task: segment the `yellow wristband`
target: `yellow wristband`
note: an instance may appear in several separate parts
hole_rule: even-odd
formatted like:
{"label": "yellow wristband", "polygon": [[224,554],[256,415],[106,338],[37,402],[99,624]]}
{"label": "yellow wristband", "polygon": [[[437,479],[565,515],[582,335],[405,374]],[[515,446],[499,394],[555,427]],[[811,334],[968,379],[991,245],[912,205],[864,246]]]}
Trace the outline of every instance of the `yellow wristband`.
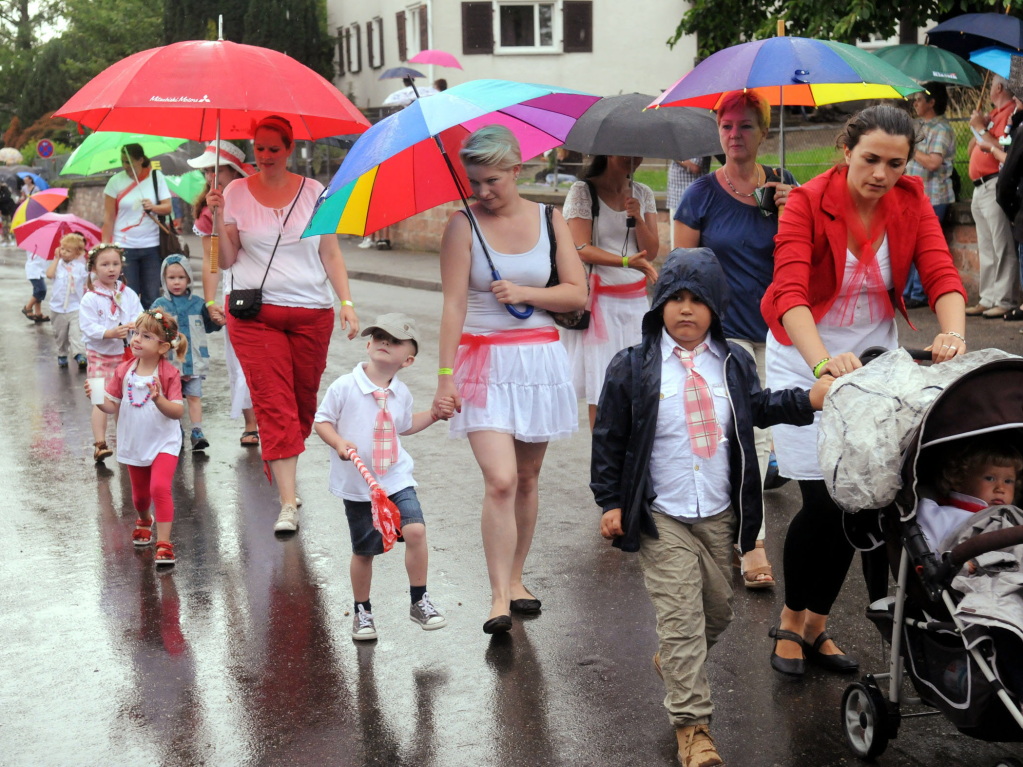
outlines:
{"label": "yellow wristband", "polygon": [[350,307],[354,308],[354,304],[352,301],[348,300],[341,300],[340,303],[342,307]]}
{"label": "yellow wristband", "polygon": [[443,367],[438,369],[438,376],[449,375],[453,375],[453,368],[448,368]]}
{"label": "yellow wristband", "polygon": [[830,357],[826,357],[821,360],[813,367],[812,371],[815,378],[819,379],[821,377],[824,368],[830,360]]}
{"label": "yellow wristband", "polygon": [[629,256],[625,256],[623,257],[622,258],[622,267],[625,268],[629,268],[630,257]]}
{"label": "yellow wristband", "polygon": [[205,306],[209,307],[215,305],[216,301],[214,300],[210,300],[205,303]]}

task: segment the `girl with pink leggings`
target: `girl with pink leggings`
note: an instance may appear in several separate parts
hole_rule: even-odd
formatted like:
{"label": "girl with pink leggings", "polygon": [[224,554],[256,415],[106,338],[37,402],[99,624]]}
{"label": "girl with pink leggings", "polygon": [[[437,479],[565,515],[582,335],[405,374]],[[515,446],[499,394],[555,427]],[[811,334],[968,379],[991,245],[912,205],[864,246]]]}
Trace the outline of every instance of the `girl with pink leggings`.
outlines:
{"label": "girl with pink leggings", "polygon": [[163,357],[173,349],[180,360],[187,352],[187,339],[180,334],[174,315],[158,310],[146,310],[135,321],[130,347],[133,358],[120,364],[106,384],[104,404],[95,406],[107,414],[118,413],[117,434],[117,461],[127,466],[131,480],[133,503],[139,515],[132,536],[135,546],[146,546],[153,542],[154,514],[157,529],[155,565],[173,565],[176,560],[170,536],[174,513],[171,485],[182,444],[182,434],[179,423],[184,411],[180,372]]}

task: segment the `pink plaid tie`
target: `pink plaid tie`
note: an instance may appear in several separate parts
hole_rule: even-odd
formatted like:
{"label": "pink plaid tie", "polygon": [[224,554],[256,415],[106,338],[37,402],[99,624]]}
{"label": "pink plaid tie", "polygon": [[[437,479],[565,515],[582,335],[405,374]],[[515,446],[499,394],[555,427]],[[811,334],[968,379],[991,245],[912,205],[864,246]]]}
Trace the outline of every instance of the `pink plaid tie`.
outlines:
{"label": "pink plaid tie", "polygon": [[386,473],[392,464],[398,460],[398,445],[392,417],[387,407],[388,390],[375,390],[373,395],[380,409],[376,417],[373,433],[373,441],[372,464],[374,472],[378,475],[382,475]]}
{"label": "pink plaid tie", "polygon": [[676,346],[673,351],[687,371],[688,375],[684,391],[684,401],[686,418],[692,450],[695,455],[702,458],[708,458],[714,455],[718,444],[719,432],[713,400],[707,381],[695,369],[695,357],[708,349],[707,344],[703,342],[691,352]]}

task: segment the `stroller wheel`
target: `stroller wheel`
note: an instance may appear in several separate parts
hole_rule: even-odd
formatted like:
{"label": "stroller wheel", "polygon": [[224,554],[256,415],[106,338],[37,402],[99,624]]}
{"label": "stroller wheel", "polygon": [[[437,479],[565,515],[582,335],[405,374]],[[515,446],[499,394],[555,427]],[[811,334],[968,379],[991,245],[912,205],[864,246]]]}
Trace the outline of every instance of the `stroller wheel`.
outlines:
{"label": "stroller wheel", "polygon": [[888,744],[886,702],[877,688],[860,683],[855,683],[846,688],[842,701],[842,724],[847,743],[856,756],[862,759],[872,759],[883,753]]}

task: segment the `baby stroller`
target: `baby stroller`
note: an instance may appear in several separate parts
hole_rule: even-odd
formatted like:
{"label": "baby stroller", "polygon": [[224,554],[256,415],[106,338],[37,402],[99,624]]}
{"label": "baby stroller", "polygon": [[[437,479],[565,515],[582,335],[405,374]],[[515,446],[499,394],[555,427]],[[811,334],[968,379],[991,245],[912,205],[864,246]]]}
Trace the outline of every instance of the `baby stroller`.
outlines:
{"label": "baby stroller", "polygon": [[[961,594],[951,585],[964,563],[984,553],[1023,544],[1023,524],[969,537],[939,559],[916,521],[917,502],[926,492],[927,478],[957,439],[997,433],[1023,451],[1023,358],[1011,357],[983,363],[950,382],[923,411],[902,455],[901,487],[893,503],[881,512],[881,526],[897,588],[895,595],[870,604],[867,614],[891,649],[887,673],[869,674],[847,688],[841,702],[841,720],[848,745],[858,757],[869,760],[881,754],[899,731],[902,704],[923,704],[946,716],[962,733],[991,742],[1023,742],[1023,724],[1018,687],[1014,693],[1000,679],[994,641],[975,625],[968,627],[956,610]],[[918,697],[903,695],[903,680],[908,676]],[[1023,767],[1021,763],[1006,757],[996,767]],[[931,358],[929,354],[912,353],[915,359]]]}

